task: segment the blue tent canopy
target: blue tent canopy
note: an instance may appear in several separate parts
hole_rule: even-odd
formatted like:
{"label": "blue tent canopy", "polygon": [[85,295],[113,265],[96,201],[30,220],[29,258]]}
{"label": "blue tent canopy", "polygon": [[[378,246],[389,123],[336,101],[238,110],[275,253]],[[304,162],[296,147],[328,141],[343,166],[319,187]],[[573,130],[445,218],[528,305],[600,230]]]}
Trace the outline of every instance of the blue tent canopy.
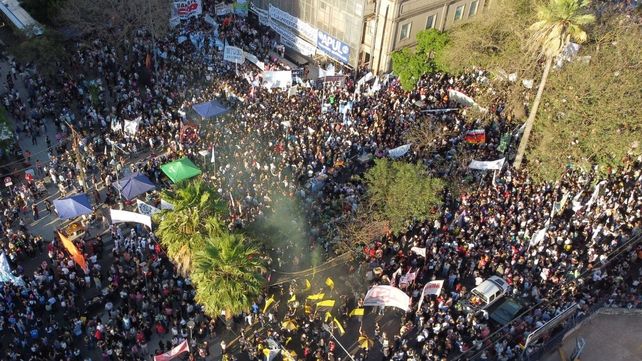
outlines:
{"label": "blue tent canopy", "polygon": [[192,106],[193,110],[203,118],[212,118],[224,114],[230,109],[225,107],[222,104],[214,100],[212,100],[204,103],[196,104]]}
{"label": "blue tent canopy", "polygon": [[156,189],[154,183],[146,176],[140,173],[134,173],[118,181],[113,183],[113,185],[116,189],[120,191],[122,197],[127,200],[131,200],[139,195],[147,192],[151,190]]}
{"label": "blue tent canopy", "polygon": [[64,219],[68,219],[77,217],[82,215],[89,214],[93,212],[89,199],[85,193],[82,193],[66,198],[57,199],[53,201],[55,208],[59,218]]}

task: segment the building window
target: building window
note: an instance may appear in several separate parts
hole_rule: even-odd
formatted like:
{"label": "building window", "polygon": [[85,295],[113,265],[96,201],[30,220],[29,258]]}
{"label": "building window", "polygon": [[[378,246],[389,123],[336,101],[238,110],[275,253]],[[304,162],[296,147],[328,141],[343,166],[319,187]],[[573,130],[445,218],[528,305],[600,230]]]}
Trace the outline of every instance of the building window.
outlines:
{"label": "building window", "polygon": [[478,4],[478,0],[475,0],[471,2],[469,11],[468,16],[471,17],[476,15],[477,11]]}
{"label": "building window", "polygon": [[434,28],[435,16],[436,15],[431,15],[427,18],[426,25],[426,29],[430,29]]}
{"label": "building window", "polygon": [[465,5],[460,5],[462,6],[458,6],[455,11],[454,18],[455,21],[462,19],[465,7]]}
{"label": "building window", "polygon": [[401,26],[400,40],[402,40],[406,39],[410,37],[411,25],[413,23],[408,23]]}

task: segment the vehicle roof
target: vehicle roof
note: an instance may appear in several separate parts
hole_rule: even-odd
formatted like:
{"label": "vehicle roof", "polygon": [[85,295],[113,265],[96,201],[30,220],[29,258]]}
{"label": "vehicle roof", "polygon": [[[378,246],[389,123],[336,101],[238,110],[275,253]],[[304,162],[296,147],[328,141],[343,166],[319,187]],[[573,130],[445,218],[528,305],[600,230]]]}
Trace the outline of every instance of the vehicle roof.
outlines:
{"label": "vehicle roof", "polygon": [[500,290],[507,290],[508,286],[505,280],[500,277],[496,276],[492,276],[486,280],[481,283],[481,284],[474,288],[475,291],[480,293],[484,295],[489,295],[496,292]]}

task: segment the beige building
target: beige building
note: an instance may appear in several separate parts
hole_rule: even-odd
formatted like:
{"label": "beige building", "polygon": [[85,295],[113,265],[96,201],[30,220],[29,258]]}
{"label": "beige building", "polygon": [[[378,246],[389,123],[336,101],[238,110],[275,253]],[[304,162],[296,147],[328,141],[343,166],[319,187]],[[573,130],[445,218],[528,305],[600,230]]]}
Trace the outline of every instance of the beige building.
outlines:
{"label": "beige building", "polygon": [[315,58],[320,61],[328,58],[353,68],[366,65],[376,73],[391,71],[391,53],[405,47],[412,47],[416,45],[416,35],[422,30],[432,28],[442,30],[455,26],[479,15],[488,7],[490,0],[252,0],[252,8],[260,13],[259,17],[263,23],[277,30],[286,46],[304,55]]}

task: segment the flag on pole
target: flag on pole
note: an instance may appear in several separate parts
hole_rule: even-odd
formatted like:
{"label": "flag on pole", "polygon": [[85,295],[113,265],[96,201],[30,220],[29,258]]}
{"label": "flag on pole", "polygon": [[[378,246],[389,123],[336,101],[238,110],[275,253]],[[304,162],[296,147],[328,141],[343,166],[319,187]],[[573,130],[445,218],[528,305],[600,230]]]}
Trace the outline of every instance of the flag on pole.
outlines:
{"label": "flag on pole", "polygon": [[88,267],[86,261],[84,257],[73,243],[73,242],[63,235],[62,233],[58,232],[58,234],[64,247],[69,253],[74,261],[81,267],[85,273],[89,273]]}
{"label": "flag on pole", "polygon": [[357,316],[364,316],[365,309],[363,308],[355,308],[357,309],[353,309],[349,314],[350,317]]}
{"label": "flag on pole", "polygon": [[328,322],[328,320],[333,318],[330,312],[328,311],[326,311],[325,316],[324,322]]}
{"label": "flag on pole", "polygon": [[154,356],[154,361],[170,361],[177,357],[179,355],[185,352],[189,352],[189,345],[187,340],[185,340],[175,347],[169,351],[160,355]]}
{"label": "flag on pole", "polygon": [[296,294],[292,294],[291,298],[287,301],[287,303],[291,303],[296,301]]}
{"label": "flag on pole", "polygon": [[305,279],[305,285],[306,285],[305,289],[306,291],[310,289],[311,288],[311,284],[309,280],[307,279]]}
{"label": "flag on pole", "polygon": [[275,302],[274,296],[273,295],[268,299],[267,299],[264,307],[262,311],[262,313],[266,313],[266,312],[271,305]]}
{"label": "flag on pole", "polygon": [[332,290],[334,289],[334,284],[333,280],[329,277],[325,280],[325,284]]}
{"label": "flag on pole", "polygon": [[476,129],[474,130],[468,131],[465,136],[464,139],[467,143],[474,144],[482,144],[486,142],[486,138],[485,131],[484,129]]}
{"label": "flag on pole", "polygon": [[341,336],[343,336],[345,333],[345,331],[343,327],[339,321],[335,317],[333,321],[334,322],[338,329]]}
{"label": "flag on pole", "polygon": [[307,299],[312,300],[322,300],[324,298],[325,294],[323,293],[317,293],[319,294],[315,294],[307,296]]}
{"label": "flag on pole", "polygon": [[325,300],[317,303],[316,306],[319,307],[334,307],[336,301],[332,299],[328,299],[330,300]]}
{"label": "flag on pole", "polygon": [[25,284],[21,277],[14,276],[12,272],[6,255],[3,251],[0,255],[0,283],[9,282],[24,288]]}

